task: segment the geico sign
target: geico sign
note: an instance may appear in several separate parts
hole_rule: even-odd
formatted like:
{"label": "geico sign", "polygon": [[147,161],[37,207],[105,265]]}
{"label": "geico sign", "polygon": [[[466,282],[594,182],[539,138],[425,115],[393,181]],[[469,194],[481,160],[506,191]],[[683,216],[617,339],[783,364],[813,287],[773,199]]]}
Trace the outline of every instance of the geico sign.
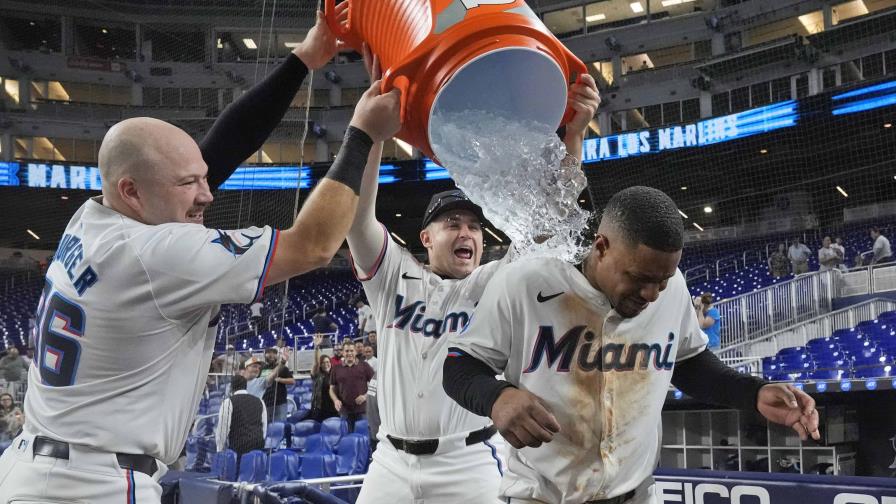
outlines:
{"label": "geico sign", "polygon": [[719,496],[710,501],[717,501],[719,497],[728,498],[731,504],[741,504],[743,497],[750,497],[743,504],[771,504],[770,495],[766,489],[758,486],[746,485],[736,485],[729,490],[725,485],[704,483],[698,484],[676,482],[656,481],[655,490],[658,504],[673,503],[698,504],[704,504],[704,496],[709,495]]}
{"label": "geico sign", "polygon": [[[705,504],[707,500],[712,503],[719,502],[720,498],[728,499],[726,503],[735,504],[773,504],[769,492],[763,487],[751,485],[737,485],[730,488],[723,485],[706,483],[699,484],[663,481],[656,481],[655,491],[658,504],[674,503],[695,504]],[[839,493],[834,498],[832,504],[896,504],[896,497],[883,497],[879,498],[872,495],[853,493]]]}

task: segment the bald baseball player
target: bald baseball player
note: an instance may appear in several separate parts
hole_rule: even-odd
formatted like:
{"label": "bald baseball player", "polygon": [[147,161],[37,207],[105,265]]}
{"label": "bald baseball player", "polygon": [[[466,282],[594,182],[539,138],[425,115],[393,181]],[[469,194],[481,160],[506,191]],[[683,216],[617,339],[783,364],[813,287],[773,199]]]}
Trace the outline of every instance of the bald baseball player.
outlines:
{"label": "bald baseball player", "polygon": [[[426,249],[429,265],[422,264],[407,250],[396,243],[375,216],[379,154],[374,147],[364,179],[358,213],[348,237],[355,273],[362,283],[377,324],[377,396],[380,419],[379,441],[357,502],[363,504],[423,502],[427,504],[495,503],[503,465],[501,439],[488,416],[468,412],[449,399],[442,389],[442,363],[447,352],[447,335],[459,332],[465,326],[486,284],[501,265],[511,260],[511,253],[500,261],[480,266],[483,247],[482,210],[457,189],[433,195],[421,223],[420,240]],[[573,85],[569,97],[577,113],[567,129],[565,140],[569,153],[580,153],[585,130],[600,101],[593,81],[587,76],[584,84]]]}
{"label": "bald baseball player", "polygon": [[400,128],[398,92],[380,95],[378,81],[359,100],[338,157],[304,204],[292,227],[280,231],[267,227],[225,231],[203,227],[203,211],[212,202],[207,167],[198,145],[182,130],[156,119],[138,118],[121,122],[109,130],[100,148],[99,165],[103,182],[102,195],[87,201],[70,220],[47,275],[47,282],[39,305],[35,362],[30,369],[24,430],[0,458],[0,502],[159,503],[162,495],[158,480],[183,447],[203,389],[214,346],[220,305],[224,303],[249,303],[261,297],[264,287],[327,264],[340,246],[354,218],[366,159],[372,145],[392,136]]}
{"label": "bald baseball player", "polygon": [[[771,421],[793,427],[804,440],[809,435],[818,440],[818,417],[813,399],[798,389],[780,384],[770,384],[727,368],[707,347],[707,338],[699,327],[683,275],[678,268],[683,244],[683,225],[675,204],[660,190],[633,186],[614,195],[606,206],[588,257],[578,266],[549,258],[524,259],[501,269],[489,283],[466,331],[450,335],[450,349],[444,364],[444,387],[447,394],[470,412],[490,417],[511,446],[499,496],[507,503],[594,504],[654,504],[651,474],[656,466],[661,438],[661,412],[670,382],[698,400],[745,409],[756,409]],[[494,378],[504,372],[505,381]]]}

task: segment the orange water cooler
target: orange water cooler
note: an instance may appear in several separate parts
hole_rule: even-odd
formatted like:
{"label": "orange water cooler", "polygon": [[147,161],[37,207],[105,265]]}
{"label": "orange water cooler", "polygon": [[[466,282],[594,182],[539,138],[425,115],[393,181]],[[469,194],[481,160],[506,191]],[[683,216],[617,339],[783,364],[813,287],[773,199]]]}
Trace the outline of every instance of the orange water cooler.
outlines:
{"label": "orange water cooler", "polygon": [[555,127],[565,123],[573,114],[567,108],[568,85],[587,71],[586,66],[555,38],[523,0],[348,0],[348,17],[345,23],[337,21],[335,0],[326,0],[327,21],[332,30],[349,45],[359,51],[364,41],[378,57],[384,72],[382,85],[384,93],[396,87],[402,91],[403,129],[396,135],[438,162],[440,146],[432,144],[430,132],[439,130],[446,115],[471,110],[488,112],[511,120],[532,121]]}

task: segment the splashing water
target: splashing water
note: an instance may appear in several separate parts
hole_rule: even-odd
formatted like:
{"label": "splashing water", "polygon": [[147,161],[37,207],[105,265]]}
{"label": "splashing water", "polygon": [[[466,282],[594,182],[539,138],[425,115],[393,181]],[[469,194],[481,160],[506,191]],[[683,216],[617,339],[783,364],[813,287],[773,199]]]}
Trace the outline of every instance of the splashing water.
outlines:
{"label": "splashing water", "polygon": [[511,238],[521,256],[544,255],[575,263],[580,262],[587,252],[589,244],[583,243],[582,236],[592,214],[578,206],[577,198],[588,183],[580,166],[562,167],[560,162],[566,154],[565,146],[550,127],[531,122],[520,123],[479,111],[465,111],[441,115],[444,127],[432,132],[432,145],[459,188],[463,190],[471,200],[480,205],[487,219]]}

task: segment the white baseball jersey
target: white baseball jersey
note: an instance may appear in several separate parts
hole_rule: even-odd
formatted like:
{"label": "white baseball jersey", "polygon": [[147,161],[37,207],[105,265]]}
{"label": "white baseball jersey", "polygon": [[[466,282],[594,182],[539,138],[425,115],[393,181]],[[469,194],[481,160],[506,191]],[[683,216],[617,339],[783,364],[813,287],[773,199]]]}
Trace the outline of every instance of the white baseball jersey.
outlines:
{"label": "white baseball jersey", "polygon": [[491,424],[490,419],[473,414],[461,407],[447,396],[442,386],[443,364],[448,350],[446,335],[459,332],[467,323],[486,285],[502,264],[510,260],[513,248],[502,260],[480,266],[464,279],[444,279],[433,273],[404,248],[393,242],[384,228],[384,245],[375,261],[363,261],[374,264],[369,272],[359,271],[357,264],[353,264],[357,277],[362,283],[377,323],[377,394],[381,423],[380,430],[386,434],[409,439],[434,438],[481,429]]}
{"label": "white baseball jersey", "polygon": [[174,462],[183,448],[204,387],[214,345],[219,308],[221,303],[249,303],[261,296],[267,271],[275,249],[278,232],[267,227],[230,231],[211,230],[200,225],[177,223],[152,226],[139,223],[103,206],[99,197],[87,201],[70,220],[47,274],[47,283],[39,307],[35,360],[29,371],[29,388],[25,403],[26,431],[108,452],[150,455],[166,463]]}
{"label": "white baseball jersey", "polygon": [[503,267],[489,284],[468,328],[462,334],[450,336],[450,346],[485,362],[514,385],[541,397],[556,417],[562,429],[551,442],[537,448],[511,449],[501,486],[501,496],[563,504],[573,504],[625,494],[640,484],[655,468],[661,436],[661,412],[675,362],[695,355],[704,349],[708,341],[700,329],[682,273],[678,271],[656,301],[634,318],[624,319],[614,311],[605,295],[594,288],[574,266],[555,259],[531,258]]}

